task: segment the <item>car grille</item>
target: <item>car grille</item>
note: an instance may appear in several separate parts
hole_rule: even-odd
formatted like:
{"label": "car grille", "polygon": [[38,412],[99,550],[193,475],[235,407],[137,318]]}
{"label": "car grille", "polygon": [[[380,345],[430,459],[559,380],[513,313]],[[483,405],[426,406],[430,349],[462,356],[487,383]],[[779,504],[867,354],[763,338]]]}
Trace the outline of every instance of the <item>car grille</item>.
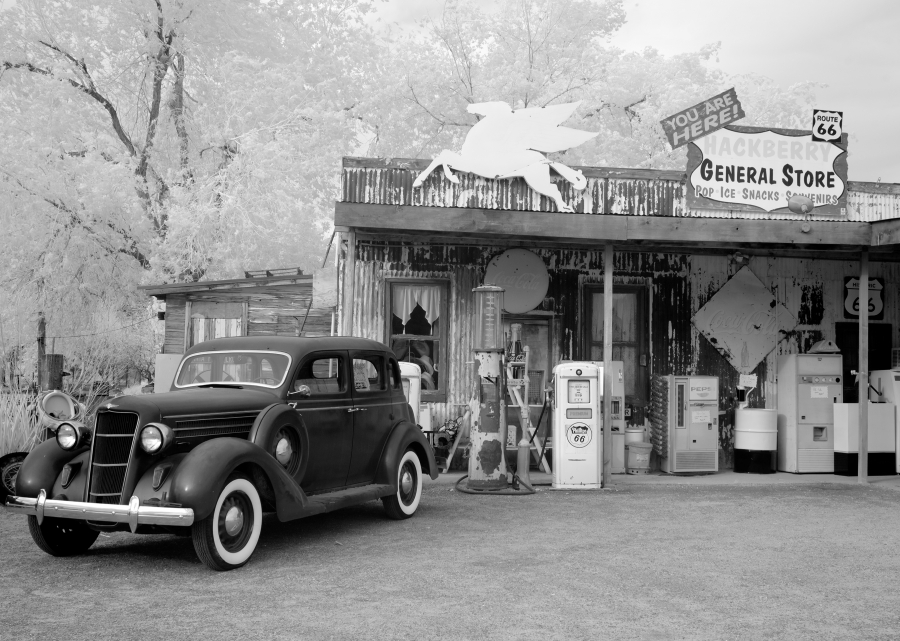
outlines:
{"label": "car grille", "polygon": [[258,414],[255,412],[251,414],[233,416],[190,419],[176,421],[174,430],[177,440],[182,440],[207,437],[230,436],[240,436],[247,437]]}
{"label": "car grille", "polygon": [[98,414],[93,438],[89,498],[89,502],[112,504],[120,503],[128,465],[138,421],[138,415],[130,413],[103,412]]}

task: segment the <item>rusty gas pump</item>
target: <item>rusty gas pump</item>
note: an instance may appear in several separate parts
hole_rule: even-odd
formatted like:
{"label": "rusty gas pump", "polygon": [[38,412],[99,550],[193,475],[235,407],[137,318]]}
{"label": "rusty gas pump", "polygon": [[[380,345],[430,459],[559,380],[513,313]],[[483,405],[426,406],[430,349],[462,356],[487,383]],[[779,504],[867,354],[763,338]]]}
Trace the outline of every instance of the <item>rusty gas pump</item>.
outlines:
{"label": "rusty gas pump", "polygon": [[475,300],[475,321],[474,354],[476,385],[479,395],[479,414],[473,424],[470,433],[470,446],[468,484],[470,490],[503,490],[508,486],[505,452],[507,426],[504,377],[505,371],[503,361],[505,349],[502,317],[504,288],[491,285],[484,285],[473,289]]}

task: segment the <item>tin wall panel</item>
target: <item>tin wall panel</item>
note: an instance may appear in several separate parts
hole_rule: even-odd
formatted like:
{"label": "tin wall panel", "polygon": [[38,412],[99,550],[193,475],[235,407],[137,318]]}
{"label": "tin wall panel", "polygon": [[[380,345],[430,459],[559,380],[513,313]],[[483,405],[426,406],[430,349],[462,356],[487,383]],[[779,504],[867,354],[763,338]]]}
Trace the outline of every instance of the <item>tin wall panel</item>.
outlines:
{"label": "tin wall panel", "polygon": [[[691,324],[691,317],[744,265],[724,256],[638,252],[616,252],[614,262],[616,283],[648,284],[650,305],[650,374],[711,375],[720,379],[720,446],[722,467],[731,467],[738,373]],[[354,333],[384,341],[384,278],[389,277],[448,278],[450,287],[447,363],[449,374],[448,402],[431,404],[435,425],[460,414],[473,395],[471,365],[473,288],[480,284],[489,260],[509,247],[503,246],[446,245],[367,241],[359,245],[356,277],[357,296],[354,312]],[[761,388],[751,396],[751,406],[776,408],[775,386],[776,358],[779,353],[806,352],[815,341],[835,338],[835,323],[843,321],[843,277],[859,275],[859,262],[763,257],[752,257],[749,268],[798,321],[797,327],[783,337],[776,348],[755,368]],[[560,358],[582,359],[580,340],[584,321],[580,295],[586,283],[602,282],[603,252],[533,247],[548,267],[549,288],[539,310],[554,313],[556,320],[556,352]],[[871,262],[870,275],[886,279],[884,322],[892,323],[894,346],[900,346],[900,294],[900,264]]]}

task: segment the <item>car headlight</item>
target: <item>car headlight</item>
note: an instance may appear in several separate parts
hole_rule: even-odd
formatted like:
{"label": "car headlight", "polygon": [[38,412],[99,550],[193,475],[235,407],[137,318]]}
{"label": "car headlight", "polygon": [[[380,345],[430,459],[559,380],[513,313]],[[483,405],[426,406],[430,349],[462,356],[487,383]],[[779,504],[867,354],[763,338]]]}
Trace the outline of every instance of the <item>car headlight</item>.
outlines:
{"label": "car headlight", "polygon": [[142,449],[146,452],[152,454],[157,454],[167,449],[173,440],[174,435],[170,427],[160,423],[149,423],[142,428],[140,435],[140,444]]}
{"label": "car headlight", "polygon": [[56,432],[56,439],[59,446],[65,450],[70,451],[87,444],[89,441],[89,432],[82,423],[74,422],[62,422],[59,426]]}

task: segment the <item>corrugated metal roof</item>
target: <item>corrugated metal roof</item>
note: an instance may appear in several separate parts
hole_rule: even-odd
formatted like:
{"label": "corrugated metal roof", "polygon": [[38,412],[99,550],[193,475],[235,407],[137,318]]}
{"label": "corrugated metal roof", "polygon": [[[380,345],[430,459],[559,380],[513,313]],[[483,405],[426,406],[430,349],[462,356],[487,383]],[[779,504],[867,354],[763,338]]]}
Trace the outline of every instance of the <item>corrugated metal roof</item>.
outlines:
{"label": "corrugated metal roof", "polygon": [[[777,213],[706,209],[687,210],[685,194],[685,172],[618,168],[580,167],[588,181],[584,191],[575,190],[568,181],[558,178],[554,181],[565,200],[579,213],[642,216],[662,216],[770,220],[806,220],[865,222],[900,218],[900,185],[849,182],[848,215],[842,218],[815,215],[809,216],[787,212]],[[467,173],[456,173],[459,183],[450,182],[439,169],[434,171],[417,190],[412,185],[417,175],[428,166],[429,160],[409,159],[345,158],[342,173],[342,202],[529,211],[558,211],[551,199],[534,192],[522,178],[493,180]]]}

